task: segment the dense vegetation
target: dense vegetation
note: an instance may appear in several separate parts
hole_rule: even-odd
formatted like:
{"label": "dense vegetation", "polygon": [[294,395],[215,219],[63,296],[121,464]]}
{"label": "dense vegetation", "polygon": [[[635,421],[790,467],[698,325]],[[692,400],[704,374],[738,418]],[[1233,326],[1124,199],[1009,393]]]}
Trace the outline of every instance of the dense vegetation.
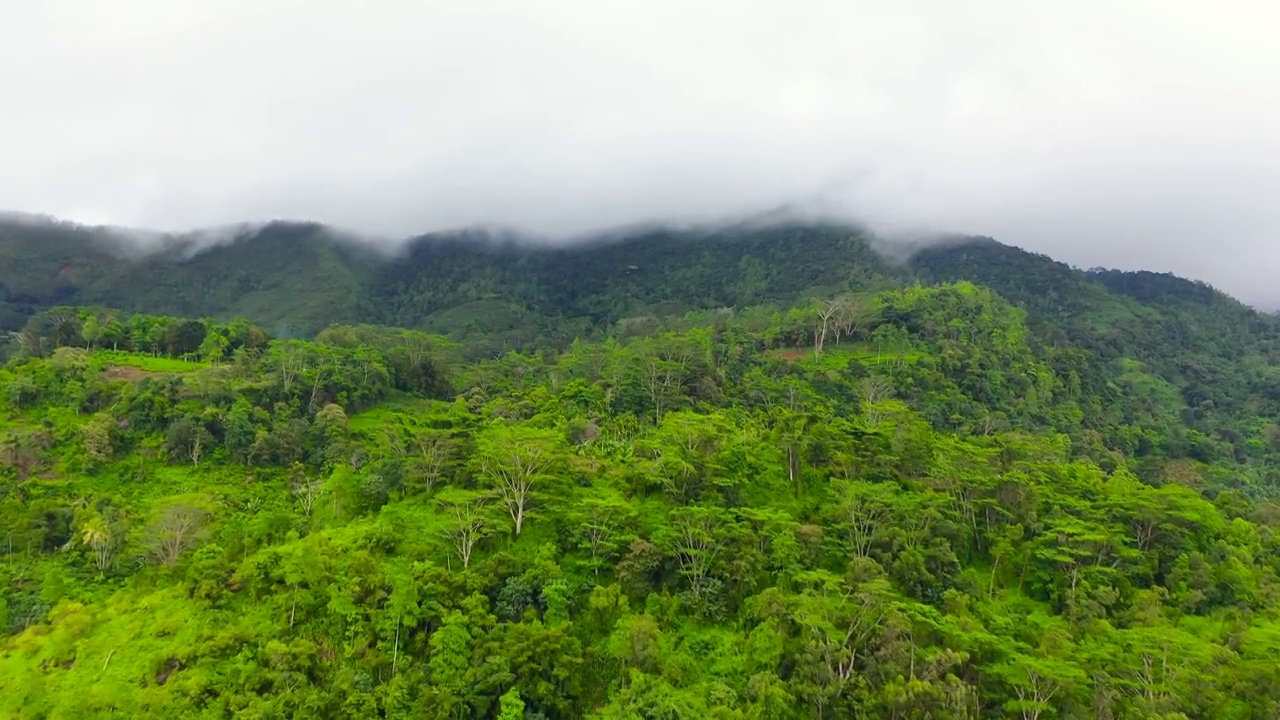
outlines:
{"label": "dense vegetation", "polygon": [[399,718],[1273,718],[1280,710],[1280,513],[1275,482],[1280,468],[1280,324],[1205,286],[1153,273],[1084,272],[986,240],[929,248],[894,266],[845,228],[771,227],[697,235],[667,230],[567,250],[427,237],[392,259],[289,225],[195,255],[179,241],[154,256],[131,257],[75,228],[24,224],[0,240],[7,345],[0,375],[0,717]]}
{"label": "dense vegetation", "polygon": [[384,327],[334,324],[310,341],[277,339],[250,321],[213,322],[64,307],[36,314],[17,335],[3,376],[0,602],[0,715],[18,717],[837,718],[1117,717],[1264,718],[1278,711],[1280,516],[1269,485],[1280,447],[1270,398],[1222,414],[1238,437],[1204,436],[1181,387],[1135,357],[1114,357],[1038,329],[1044,318],[964,281],[822,297],[785,311],[745,308],[629,324],[623,336],[475,363],[446,338]]}
{"label": "dense vegetation", "polygon": [[408,327],[464,340],[468,356],[480,357],[547,346],[562,348],[578,336],[602,337],[616,322],[630,318],[679,316],[689,311],[777,303],[785,307],[807,296],[846,287],[876,289],[899,283],[902,273],[873,252],[860,232],[843,226],[748,226],[710,230],[645,229],[612,237],[590,238],[568,247],[551,247],[479,230],[416,237],[392,254],[346,239],[319,225],[280,223],[223,234],[218,244],[192,236],[150,240],[151,253],[127,252],[128,242],[117,234],[70,225],[0,222],[0,330],[19,330],[34,313],[59,305],[104,305],[125,310],[193,317],[248,318],[280,337],[307,337],[336,321]]}

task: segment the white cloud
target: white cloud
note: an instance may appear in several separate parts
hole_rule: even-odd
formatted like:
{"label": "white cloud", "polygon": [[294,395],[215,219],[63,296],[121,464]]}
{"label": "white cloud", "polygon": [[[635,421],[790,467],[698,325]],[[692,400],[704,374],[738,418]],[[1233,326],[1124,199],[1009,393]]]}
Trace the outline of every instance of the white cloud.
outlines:
{"label": "white cloud", "polygon": [[1280,269],[1280,204],[1280,48],[1272,38],[1280,7],[1259,1],[1181,2],[1170,0],[799,2],[613,0],[609,2],[248,0],[45,0],[0,8],[0,204],[18,210],[168,229],[279,217],[316,219],[379,234],[407,234],[471,223],[495,223],[560,234],[647,219],[710,217],[814,198],[880,222],[987,234],[1075,262],[1168,270],[1209,280],[1254,301],[1280,303],[1268,280]]}

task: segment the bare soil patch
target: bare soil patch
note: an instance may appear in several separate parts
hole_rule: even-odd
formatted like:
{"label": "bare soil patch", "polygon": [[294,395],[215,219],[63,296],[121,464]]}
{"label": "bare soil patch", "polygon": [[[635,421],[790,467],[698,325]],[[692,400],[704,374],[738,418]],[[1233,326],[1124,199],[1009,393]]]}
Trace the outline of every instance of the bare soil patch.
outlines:
{"label": "bare soil patch", "polygon": [[109,380],[121,380],[135,382],[148,378],[157,377],[161,376],[161,373],[150,372],[136,367],[128,366],[112,366],[107,368],[103,372],[104,376]]}

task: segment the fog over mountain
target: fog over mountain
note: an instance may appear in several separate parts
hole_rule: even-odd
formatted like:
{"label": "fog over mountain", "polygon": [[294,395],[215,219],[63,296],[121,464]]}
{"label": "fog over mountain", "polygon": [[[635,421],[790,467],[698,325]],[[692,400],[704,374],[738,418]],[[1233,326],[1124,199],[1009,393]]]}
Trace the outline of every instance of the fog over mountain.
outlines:
{"label": "fog over mountain", "polygon": [[716,220],[788,204],[865,220],[884,233],[948,231],[988,235],[1074,263],[1171,271],[1213,283],[1257,305],[1280,306],[1270,278],[1280,271],[1280,132],[1280,50],[1271,39],[1280,8],[1244,0],[1205,4],[1123,0],[1066,3],[972,2],[569,2],[308,2],[260,1],[107,3],[51,0],[7,5],[0,13],[0,206],[81,221],[171,231],[285,217],[327,222],[369,237],[402,237],[438,229],[486,223],[560,239],[633,222]]}

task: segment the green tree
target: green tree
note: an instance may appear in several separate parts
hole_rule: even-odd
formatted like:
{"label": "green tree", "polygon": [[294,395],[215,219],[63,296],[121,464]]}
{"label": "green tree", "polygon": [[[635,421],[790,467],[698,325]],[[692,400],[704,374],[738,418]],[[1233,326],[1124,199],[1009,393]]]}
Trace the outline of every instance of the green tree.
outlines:
{"label": "green tree", "polygon": [[605,488],[596,488],[591,494],[585,495],[571,503],[568,517],[575,529],[578,546],[587,552],[590,566],[597,577],[602,569],[608,567],[621,547],[635,537],[632,530],[636,515],[634,507],[621,495]]}
{"label": "green tree", "polygon": [[532,509],[537,489],[551,480],[557,467],[563,462],[566,449],[563,439],[555,432],[520,426],[495,425],[489,428],[477,438],[475,460],[478,474],[488,482],[506,509],[513,524],[513,534],[518,537]]}
{"label": "green tree", "polygon": [[112,437],[112,428],[115,423],[109,414],[99,412],[81,426],[81,439],[85,455],[93,466],[98,466],[109,461],[115,453]]}
{"label": "green tree", "polygon": [[498,716],[498,720],[523,720],[525,716],[525,705],[518,692],[514,687],[502,695],[500,699],[500,707]]}

